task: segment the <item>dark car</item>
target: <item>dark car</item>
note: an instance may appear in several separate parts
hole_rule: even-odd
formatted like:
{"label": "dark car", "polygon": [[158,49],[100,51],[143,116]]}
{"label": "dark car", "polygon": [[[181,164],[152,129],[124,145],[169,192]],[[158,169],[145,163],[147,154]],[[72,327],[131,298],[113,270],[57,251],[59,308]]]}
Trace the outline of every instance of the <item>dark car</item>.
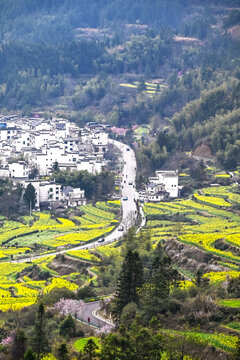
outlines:
{"label": "dark car", "polygon": [[105,241],[105,238],[100,238],[98,241],[98,243],[101,243]]}

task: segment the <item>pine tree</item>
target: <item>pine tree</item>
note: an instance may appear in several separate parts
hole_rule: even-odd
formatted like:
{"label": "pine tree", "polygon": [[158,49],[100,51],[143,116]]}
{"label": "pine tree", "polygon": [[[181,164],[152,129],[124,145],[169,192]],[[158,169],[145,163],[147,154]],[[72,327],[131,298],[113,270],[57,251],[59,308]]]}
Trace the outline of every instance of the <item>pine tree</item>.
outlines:
{"label": "pine tree", "polygon": [[26,189],[24,194],[24,198],[29,208],[30,208],[30,204],[31,204],[31,208],[34,209],[36,201],[36,196],[35,189],[31,183],[29,183]]}
{"label": "pine tree", "polygon": [[141,291],[140,299],[140,303],[141,307],[149,319],[153,316],[162,311],[167,307],[170,291],[170,287],[173,285],[177,285],[179,278],[178,272],[172,268],[170,258],[164,256],[161,260],[159,256],[156,256],[153,262],[152,267],[152,272],[149,281],[145,283]]}
{"label": "pine tree", "polygon": [[129,250],[126,255],[124,260],[117,284],[117,288],[115,298],[113,302],[113,309],[112,314],[117,320],[121,315],[123,308],[128,304],[132,302],[138,304],[139,300],[138,289],[142,287],[143,281],[143,269],[142,262],[137,252],[133,252]]}
{"label": "pine tree", "polygon": [[74,319],[73,318],[71,315],[68,315],[63,321],[60,325],[59,334],[63,336],[67,336],[74,337],[75,335],[76,328]]}
{"label": "pine tree", "polygon": [[37,360],[41,359],[40,358],[40,354],[43,354],[48,352],[49,348],[49,344],[45,327],[45,309],[43,303],[40,303],[39,306],[37,315],[35,323],[34,334],[32,338],[32,345],[37,355]]}
{"label": "pine tree", "polygon": [[69,360],[69,356],[67,347],[66,343],[62,343],[62,345],[61,343],[57,350],[58,358],[60,360]]}

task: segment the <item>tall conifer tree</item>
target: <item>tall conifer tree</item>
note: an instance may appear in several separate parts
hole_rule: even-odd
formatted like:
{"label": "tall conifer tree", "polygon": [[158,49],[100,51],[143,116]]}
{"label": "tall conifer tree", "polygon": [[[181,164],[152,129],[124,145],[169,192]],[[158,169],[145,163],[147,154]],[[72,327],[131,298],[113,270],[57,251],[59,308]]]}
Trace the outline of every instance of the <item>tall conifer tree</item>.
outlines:
{"label": "tall conifer tree", "polygon": [[138,253],[133,251],[129,250],[126,255],[124,260],[120,274],[118,280],[116,294],[114,301],[113,315],[117,320],[121,314],[123,309],[128,303],[132,302],[137,303],[139,302],[138,289],[142,287],[143,281],[143,265]]}
{"label": "tall conifer tree", "polygon": [[45,326],[45,309],[43,303],[40,303],[39,306],[37,315],[35,323],[34,334],[32,338],[32,343],[34,351],[36,351],[37,357],[38,360],[40,359],[40,355],[48,352],[49,348],[49,344],[47,336],[47,334]]}

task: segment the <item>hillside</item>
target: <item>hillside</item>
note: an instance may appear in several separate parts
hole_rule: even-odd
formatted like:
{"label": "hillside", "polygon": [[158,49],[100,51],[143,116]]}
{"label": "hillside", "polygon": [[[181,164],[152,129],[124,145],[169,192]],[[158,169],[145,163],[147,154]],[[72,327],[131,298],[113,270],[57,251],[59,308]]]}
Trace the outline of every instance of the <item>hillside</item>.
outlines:
{"label": "hillside", "polygon": [[[240,0],[0,0],[0,171],[5,177],[0,179],[0,360],[240,360],[240,83]],[[156,170],[175,170],[166,173],[167,181],[152,177]]]}

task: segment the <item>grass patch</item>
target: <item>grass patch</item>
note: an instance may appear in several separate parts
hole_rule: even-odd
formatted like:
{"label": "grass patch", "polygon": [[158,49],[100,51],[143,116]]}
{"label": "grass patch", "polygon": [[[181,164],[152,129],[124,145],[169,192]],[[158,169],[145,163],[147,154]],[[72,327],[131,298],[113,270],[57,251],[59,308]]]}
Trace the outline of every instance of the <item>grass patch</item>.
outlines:
{"label": "grass patch", "polygon": [[86,337],[88,338],[83,338],[79,339],[74,342],[74,347],[78,352],[83,351],[84,348],[88,341],[88,340],[92,339],[97,345],[100,349],[100,342],[101,342],[100,338],[94,337]]}
{"label": "grass patch", "polygon": [[219,299],[218,304],[225,307],[236,308],[240,308],[240,299],[226,299],[222,300],[220,300]]}

